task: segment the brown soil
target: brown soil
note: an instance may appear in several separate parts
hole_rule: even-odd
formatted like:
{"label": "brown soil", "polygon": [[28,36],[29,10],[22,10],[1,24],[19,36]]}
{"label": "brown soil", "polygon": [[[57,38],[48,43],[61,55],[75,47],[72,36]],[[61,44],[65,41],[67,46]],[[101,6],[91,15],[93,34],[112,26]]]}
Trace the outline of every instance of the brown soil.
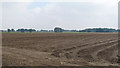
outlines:
{"label": "brown soil", "polygon": [[3,45],[2,49],[3,55],[3,66],[49,66],[82,66],[86,65],[99,66],[108,66],[112,65],[114,66],[118,65],[117,62],[117,55],[118,51],[117,47],[118,43],[118,34],[116,33],[3,33],[2,39]]}

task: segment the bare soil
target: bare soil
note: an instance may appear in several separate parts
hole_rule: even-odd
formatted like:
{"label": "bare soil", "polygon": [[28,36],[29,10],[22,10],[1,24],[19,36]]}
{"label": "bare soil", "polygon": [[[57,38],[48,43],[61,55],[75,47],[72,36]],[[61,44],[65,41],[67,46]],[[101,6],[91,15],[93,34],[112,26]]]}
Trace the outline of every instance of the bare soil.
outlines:
{"label": "bare soil", "polygon": [[83,66],[87,65],[92,66],[108,66],[113,65],[111,66],[115,66],[119,65],[117,63],[118,47],[117,49],[118,41],[118,34],[116,33],[3,33],[2,36],[2,49],[3,61],[3,66]]}

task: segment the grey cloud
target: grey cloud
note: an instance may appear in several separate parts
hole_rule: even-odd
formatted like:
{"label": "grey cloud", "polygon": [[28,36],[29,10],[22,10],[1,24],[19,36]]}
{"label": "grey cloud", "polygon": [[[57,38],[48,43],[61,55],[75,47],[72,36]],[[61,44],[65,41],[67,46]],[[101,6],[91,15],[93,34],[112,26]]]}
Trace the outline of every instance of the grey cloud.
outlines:
{"label": "grey cloud", "polygon": [[[101,4],[81,2],[63,2],[59,3],[55,2],[49,4],[43,8],[40,9],[40,14],[36,14],[31,11],[35,9],[29,9],[26,7],[31,5],[27,4],[29,5],[24,5],[28,3],[4,3],[3,8],[4,13],[3,14],[3,29],[12,28],[19,28],[23,27],[28,28],[45,29],[52,29],[56,26],[59,26],[66,29],[80,29],[88,27],[110,27],[117,28],[117,9],[116,7],[118,6],[112,6],[116,8],[114,8],[107,6],[106,8],[105,4]],[[27,9],[23,9],[26,11],[22,11],[22,7]],[[46,8],[50,9],[48,10],[44,9]],[[54,6],[49,6],[49,5],[53,5]],[[17,5],[18,7],[14,6]],[[41,6],[36,6],[39,7]]]}

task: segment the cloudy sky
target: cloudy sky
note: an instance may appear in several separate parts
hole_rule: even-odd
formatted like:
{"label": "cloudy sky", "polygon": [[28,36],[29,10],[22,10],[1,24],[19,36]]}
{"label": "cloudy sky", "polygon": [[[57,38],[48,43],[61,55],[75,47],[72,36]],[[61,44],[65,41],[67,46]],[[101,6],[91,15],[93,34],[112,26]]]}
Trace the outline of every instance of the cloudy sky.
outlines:
{"label": "cloudy sky", "polygon": [[2,29],[12,28],[16,29],[21,28],[27,28],[44,29],[52,29],[57,26],[57,27],[61,27],[65,29],[81,29],[88,28],[93,27],[91,28],[98,27],[103,27],[118,28],[118,0],[78,0],[80,1],[76,0],[63,1],[53,0],[49,1],[31,0],[20,0],[14,1],[16,0],[7,1],[9,0],[5,0],[2,2],[0,2],[1,5],[2,3],[2,7],[0,7],[2,10],[2,14],[0,10],[0,14],[2,17],[3,18],[0,17],[0,19],[2,19]]}

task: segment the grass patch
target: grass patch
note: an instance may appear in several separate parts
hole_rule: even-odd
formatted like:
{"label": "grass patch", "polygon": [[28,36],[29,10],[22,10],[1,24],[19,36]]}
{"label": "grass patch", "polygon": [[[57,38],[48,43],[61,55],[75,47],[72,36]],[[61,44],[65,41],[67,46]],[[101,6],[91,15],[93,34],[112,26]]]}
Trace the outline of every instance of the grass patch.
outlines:
{"label": "grass patch", "polygon": [[64,33],[90,33],[88,32],[61,32]]}
{"label": "grass patch", "polygon": [[6,44],[2,44],[2,46],[8,46]]}

